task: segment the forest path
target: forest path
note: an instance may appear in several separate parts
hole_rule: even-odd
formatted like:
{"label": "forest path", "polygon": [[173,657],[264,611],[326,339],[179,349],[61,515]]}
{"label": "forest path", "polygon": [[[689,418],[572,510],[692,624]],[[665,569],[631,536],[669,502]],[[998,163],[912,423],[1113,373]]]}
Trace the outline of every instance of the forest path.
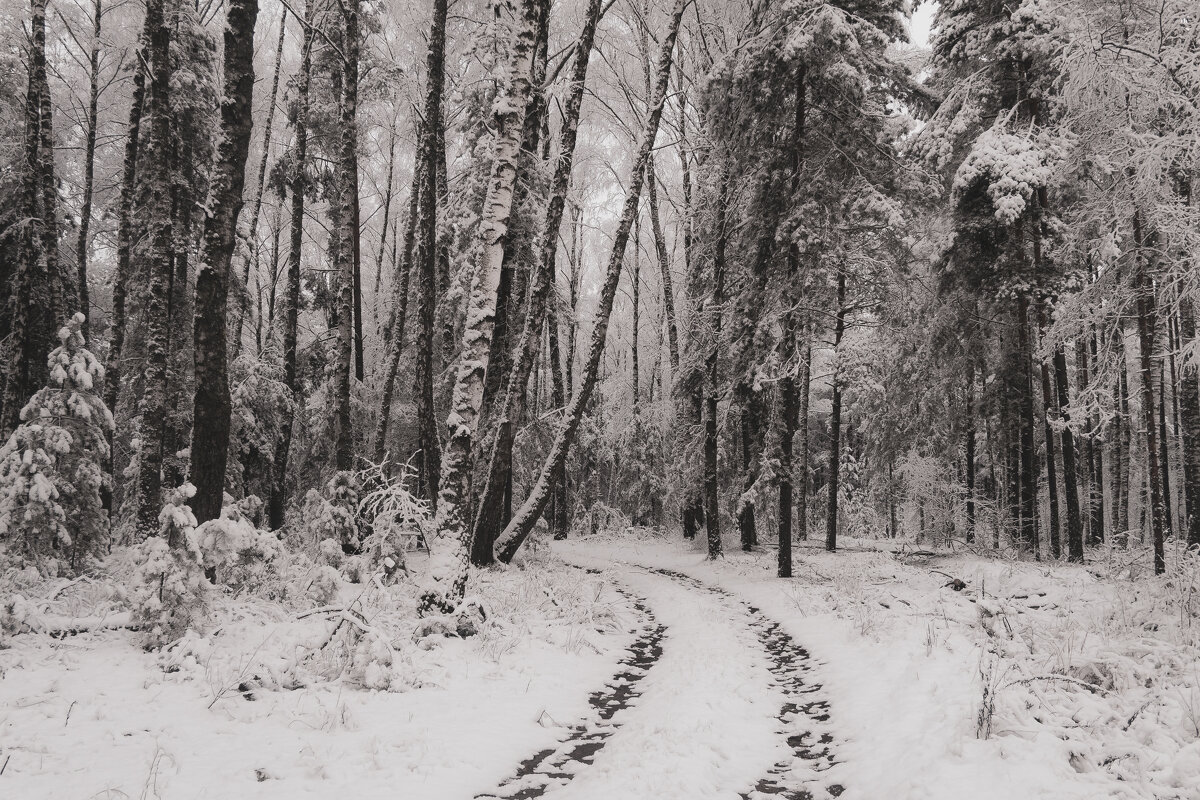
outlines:
{"label": "forest path", "polygon": [[840,796],[843,787],[822,782],[822,774],[833,762],[830,734],[823,729],[829,707],[818,695],[821,687],[809,680],[809,655],[758,609],[726,592],[679,573],[627,563],[589,562],[580,567],[599,568],[633,598],[644,617],[636,643],[622,664],[627,669],[592,697],[593,716],[573,726],[561,745],[524,761],[514,777],[481,798],[554,798],[558,800],[609,800],[614,797],[723,798],[806,800]]}

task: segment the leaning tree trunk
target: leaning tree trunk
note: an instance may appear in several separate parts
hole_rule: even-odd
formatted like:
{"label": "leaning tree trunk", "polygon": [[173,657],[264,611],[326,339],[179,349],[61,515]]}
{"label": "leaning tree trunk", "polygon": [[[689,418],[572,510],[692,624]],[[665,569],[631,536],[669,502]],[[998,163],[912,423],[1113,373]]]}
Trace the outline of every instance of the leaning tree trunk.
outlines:
{"label": "leaning tree trunk", "polygon": [[[556,256],[560,229],[568,192],[589,60],[601,11],[601,0],[589,0],[584,23],[576,48],[576,58],[561,129],[559,155],[550,187],[550,197],[535,253],[537,261],[521,334],[515,348],[515,359],[504,393],[492,440],[481,452],[488,454],[485,483],[479,495],[481,505],[476,514],[478,520],[488,519],[483,503],[494,502],[501,482],[511,473],[511,466],[501,463],[510,459],[520,405],[536,357],[543,321],[547,319],[548,296],[556,274]],[[557,318],[551,314],[550,343],[556,408],[565,404],[565,393],[558,364]],[[493,554],[494,535],[476,526],[473,558],[477,563],[489,561]],[[555,509],[556,518],[566,512],[564,485],[555,496],[562,499]],[[565,536],[565,524],[556,522],[556,533]],[[555,477],[556,485],[565,481],[565,469]],[[487,558],[477,551],[483,542],[488,546]]]}
{"label": "leaning tree trunk", "polygon": [[480,238],[474,275],[468,300],[463,347],[459,359],[447,427],[448,439],[440,483],[436,532],[431,540],[428,582],[421,594],[419,608],[422,614],[451,611],[461,600],[465,586],[469,556],[470,516],[469,502],[473,451],[496,320],[496,298],[503,266],[507,231],[511,215],[526,112],[533,91],[530,79],[541,0],[527,0],[523,3],[504,83],[493,110],[493,161],[479,226]]}
{"label": "leaning tree trunk", "polygon": [[339,185],[337,219],[339,245],[336,266],[338,278],[338,318],[337,343],[333,382],[333,397],[336,424],[335,455],[336,469],[348,472],[353,466],[354,447],[351,410],[351,379],[353,366],[356,274],[355,244],[358,238],[355,215],[357,187],[357,114],[359,31],[359,0],[349,0],[342,5],[344,59],[341,64],[342,86],[339,121],[340,137],[335,177]]}
{"label": "leaning tree trunk", "polygon": [[[283,316],[282,335],[285,382],[294,403],[299,406],[300,384],[297,366],[298,326],[301,297],[301,268],[305,206],[308,122],[310,104],[311,56],[315,32],[313,24],[315,0],[308,0],[305,7],[304,32],[300,65],[296,85],[295,139],[291,178],[291,205],[289,225],[289,253],[283,301]],[[293,413],[291,420],[284,424],[280,441],[275,452],[268,518],[271,530],[277,530],[283,526],[286,491],[286,476],[294,424],[298,413]]]}
{"label": "leaning tree trunk", "polygon": [[254,80],[253,41],[258,9],[257,0],[227,0],[227,21],[224,31],[224,95],[221,101],[221,136],[205,213],[203,244],[196,280],[194,341],[195,361],[195,397],[190,479],[196,490],[191,506],[199,523],[221,516],[230,431],[231,408],[227,359],[227,321],[228,275],[235,242],[237,218],[242,206],[245,169],[252,127],[252,100]]}
{"label": "leaning tree trunk", "polygon": [[268,114],[264,130],[262,149],[259,160],[253,208],[247,229],[247,251],[241,277],[243,297],[238,304],[238,315],[233,346],[235,354],[240,351],[243,330],[247,313],[249,283],[252,264],[257,262],[257,230],[262,208],[266,175],[269,157],[272,131],[278,93],[283,47],[285,41],[287,12],[281,13],[280,25],[276,45],[272,83],[268,106]]}
{"label": "leaning tree trunk", "polygon": [[676,0],[667,31],[663,38],[652,103],[638,151],[634,160],[629,189],[615,235],[597,307],[588,356],[578,390],[572,400],[549,453],[530,493],[497,540],[495,547],[496,558],[506,564],[510,561],[532,529],[549,499],[553,477],[565,463],[569,448],[581,420],[583,411],[594,389],[605,347],[607,329],[620,277],[624,252],[629,240],[634,216],[637,212],[646,165],[657,134],[665,100],[674,47],[684,8],[689,0]]}
{"label": "leaning tree trunk", "polygon": [[170,56],[170,28],[164,23],[163,0],[147,0],[145,25],[150,83],[149,114],[149,135],[146,152],[141,161],[142,183],[145,187],[146,233],[139,247],[143,250],[148,274],[143,305],[143,322],[146,350],[143,374],[144,389],[140,411],[142,420],[139,436],[141,444],[139,463],[137,530],[140,538],[156,535],[159,530],[162,454],[167,385],[167,316],[168,286],[172,270],[171,159],[171,128],[169,94],[172,70]]}
{"label": "leaning tree trunk", "polygon": [[387,236],[391,218],[391,206],[393,193],[396,141],[396,131],[395,120],[392,121],[389,138],[388,165],[383,204],[380,242],[376,252],[374,295],[378,295],[380,289],[382,274],[382,266],[387,244]]}
{"label": "leaning tree trunk", "polygon": [[[541,87],[545,79],[549,25],[549,2],[538,5],[530,80],[532,90],[526,110],[512,202],[512,218],[509,222],[496,298],[495,322],[477,425],[483,458],[474,458],[468,485],[472,492],[470,503],[474,511],[471,526],[471,562],[478,567],[494,563],[492,544],[511,516],[512,449],[532,366],[540,340],[541,320],[532,320],[526,303],[530,281],[529,274],[536,259],[528,230],[533,227],[520,218],[528,196],[529,178],[537,169],[542,110],[546,107]],[[530,364],[511,398],[514,404],[510,413],[507,409],[509,380],[515,375],[517,353],[513,346],[528,319],[536,324],[530,339],[532,351]]]}
{"label": "leaning tree trunk", "polygon": [[[379,422],[375,448],[375,461],[382,462],[387,454],[387,432],[389,427],[395,387],[403,346],[418,217],[422,210],[421,187],[425,172],[418,156],[410,191],[410,200],[403,247],[400,257],[392,299],[392,308],[387,325],[384,330],[387,357],[378,418]],[[397,255],[393,241],[393,256]]]}

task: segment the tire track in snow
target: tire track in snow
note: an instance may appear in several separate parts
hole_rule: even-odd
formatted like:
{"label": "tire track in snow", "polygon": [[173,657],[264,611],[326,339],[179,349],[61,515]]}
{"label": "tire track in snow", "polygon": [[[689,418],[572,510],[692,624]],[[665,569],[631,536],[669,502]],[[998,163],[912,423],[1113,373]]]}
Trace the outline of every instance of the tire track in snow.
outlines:
{"label": "tire track in snow", "polygon": [[760,609],[724,589],[711,586],[680,572],[663,568],[648,568],[653,572],[695,589],[720,596],[730,603],[740,605],[750,620],[751,627],[769,657],[768,669],[787,698],[777,718],[793,756],[792,760],[779,762],[758,780],[754,788],[740,795],[743,800],[765,800],[770,797],[788,800],[812,800],[816,796],[840,796],[845,788],[839,784],[823,785],[819,775],[836,764],[832,747],[833,739],[830,733],[821,730],[830,717],[829,703],[817,696],[823,687],[805,676],[812,670],[810,654],[785,632],[780,624],[765,616]]}
{"label": "tire track in snow", "polygon": [[622,724],[615,717],[630,706],[641,693],[637,685],[662,655],[662,641],[667,628],[656,621],[645,600],[614,584],[613,588],[628,600],[641,619],[633,631],[637,636],[618,665],[623,668],[608,680],[602,689],[592,692],[588,700],[596,716],[573,725],[565,739],[558,746],[540,751],[521,763],[513,776],[503,782],[496,791],[476,795],[476,800],[532,800],[569,783],[579,771],[592,763],[596,755]]}

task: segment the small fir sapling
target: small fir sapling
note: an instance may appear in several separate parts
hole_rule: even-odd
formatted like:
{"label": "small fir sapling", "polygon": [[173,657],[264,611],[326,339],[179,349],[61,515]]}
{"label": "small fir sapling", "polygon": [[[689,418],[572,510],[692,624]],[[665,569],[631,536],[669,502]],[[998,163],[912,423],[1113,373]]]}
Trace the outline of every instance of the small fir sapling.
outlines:
{"label": "small fir sapling", "polygon": [[206,616],[209,583],[204,576],[203,558],[198,541],[195,517],[187,503],[196,491],[191,484],[185,484],[170,493],[159,515],[159,535],[149,537],[134,548],[134,587],[131,598],[134,611],[134,621],[145,633],[145,642],[148,647],[157,647],[179,638],[189,630],[201,630]]}
{"label": "small fir sapling", "polygon": [[109,452],[107,436],[113,427],[113,418],[98,392],[104,381],[104,368],[87,348],[82,331],[85,316],[77,312],[57,334],[61,343],[48,357],[49,383],[32,397],[20,413],[21,422],[0,451],[0,551],[54,573],[64,563],[72,572],[80,572],[106,553],[110,528],[102,497],[111,488],[103,467]]}

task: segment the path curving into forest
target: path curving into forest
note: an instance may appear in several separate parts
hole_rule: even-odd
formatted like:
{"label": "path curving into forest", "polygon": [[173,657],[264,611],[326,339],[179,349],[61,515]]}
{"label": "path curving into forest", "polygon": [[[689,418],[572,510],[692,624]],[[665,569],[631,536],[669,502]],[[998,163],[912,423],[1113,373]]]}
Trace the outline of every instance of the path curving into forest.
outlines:
{"label": "path curving into forest", "polygon": [[618,663],[620,668],[604,685],[589,696],[590,713],[588,717],[571,726],[568,733],[556,747],[545,749],[522,761],[515,773],[494,792],[477,795],[475,800],[529,800],[542,797],[553,790],[569,783],[579,771],[592,764],[597,754],[620,727],[622,714],[641,694],[638,685],[662,654],[662,639],[666,630],[648,609],[644,600],[618,585],[613,588],[626,599],[638,615],[638,621],[630,632],[635,636],[625,655]]}
{"label": "path curving into forest", "polygon": [[671,798],[737,795],[745,800],[821,800],[842,795],[843,786],[828,779],[827,771],[836,764],[834,738],[829,728],[830,708],[814,675],[814,664],[808,652],[758,608],[727,591],[676,571],[615,563],[604,574],[621,582],[615,585],[638,613],[635,637],[613,678],[590,696],[590,715],[572,726],[560,744],[530,756],[497,790],[476,796],[478,800],[522,799],[548,797],[567,799],[636,796]]}

